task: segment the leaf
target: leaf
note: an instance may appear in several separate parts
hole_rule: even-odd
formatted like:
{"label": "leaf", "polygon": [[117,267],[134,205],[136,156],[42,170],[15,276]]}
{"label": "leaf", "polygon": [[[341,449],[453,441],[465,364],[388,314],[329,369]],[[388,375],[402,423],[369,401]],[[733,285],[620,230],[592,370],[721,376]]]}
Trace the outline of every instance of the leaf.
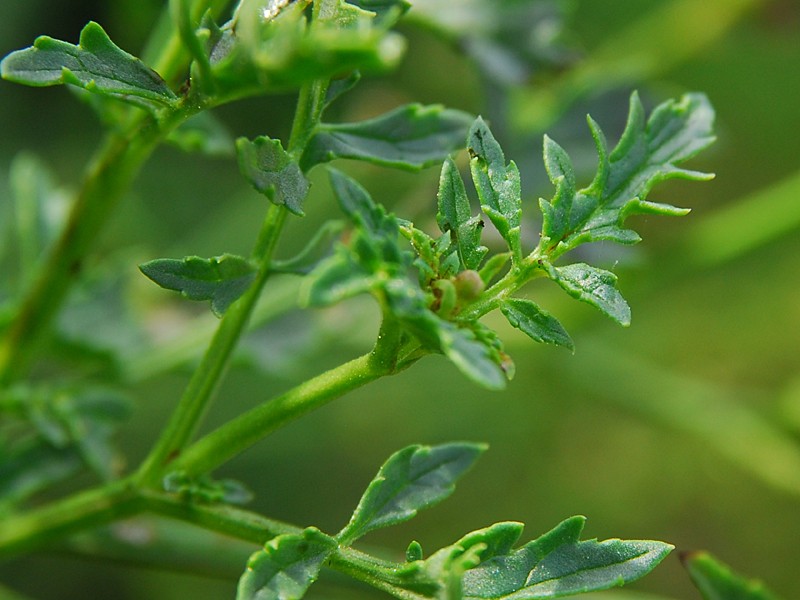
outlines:
{"label": "leaf", "polygon": [[681,561],[688,572],[695,586],[701,593],[704,600],[777,600],[776,596],[760,581],[747,579],[740,576],[707,552],[691,552],[681,555]]}
{"label": "leaf", "polygon": [[344,226],[341,221],[328,221],[319,228],[305,247],[295,256],[286,260],[273,260],[271,268],[274,272],[307,275],[325,258],[330,255],[333,242],[343,232]]}
{"label": "leaf", "polygon": [[385,27],[393,25],[398,19],[401,16],[408,11],[411,5],[407,0],[347,0],[352,4],[376,14],[375,22]]}
{"label": "leaf", "polygon": [[250,502],[253,498],[254,494],[246,485],[238,481],[231,479],[215,480],[206,475],[195,478],[191,477],[184,471],[175,471],[167,474],[163,479],[163,487],[165,491],[176,494],[190,502],[209,503],[223,503],[240,505]]}
{"label": "leaf", "polygon": [[616,147],[609,153],[605,137],[599,126],[589,116],[588,121],[599,157],[597,172],[591,186],[577,191],[574,170],[567,154],[559,145],[545,135],[544,156],[547,173],[557,192],[550,201],[540,200],[543,219],[541,248],[554,257],[583,243],[607,240],[629,245],[641,240],[637,233],[623,227],[626,217],[637,214],[685,215],[689,210],[647,201],[646,197],[654,185],[669,179],[707,180],[714,176],[680,168],[678,164],[689,159],[714,141],[713,128],[714,112],[706,97],[700,94],[688,94],[678,101],[670,100],[658,106],[647,121],[638,95],[634,93],[631,98],[627,125]]}
{"label": "leaf", "polygon": [[371,291],[376,283],[376,279],[372,274],[365,271],[354,259],[346,248],[342,247],[332,256],[320,263],[311,274],[303,294],[305,304],[309,306],[328,306],[354,296]]}
{"label": "leaf", "polygon": [[599,542],[595,540],[580,541],[579,537],[585,522],[584,517],[571,517],[544,535],[512,552],[508,552],[508,546],[513,542],[511,534],[484,556],[480,564],[466,572],[463,577],[463,596],[465,600],[480,598],[486,600],[551,598],[607,589],[634,581],[652,570],[674,548],[667,544],[655,541],[626,541],[615,539]]}
{"label": "leaf", "polygon": [[611,272],[582,263],[576,263],[563,267],[551,268],[549,276],[570,295],[597,308],[602,312],[623,326],[629,326],[631,318],[630,308],[616,287],[617,277]]}
{"label": "leaf", "polygon": [[264,549],[253,554],[248,561],[246,572],[239,579],[236,600],[299,600],[316,580],[324,562],[337,548],[337,542],[317,529],[310,526],[299,535],[287,534],[276,537],[267,543]]}
{"label": "leaf", "polygon": [[241,172],[256,190],[268,197],[274,204],[283,205],[290,211],[299,216],[303,215],[302,204],[308,192],[310,185],[299,165],[290,154],[283,149],[280,140],[273,140],[267,137],[260,136],[251,141],[246,138],[239,138],[236,142],[236,146]]}
{"label": "leaf", "polygon": [[143,264],[139,267],[143,274],[163,288],[180,292],[186,298],[197,301],[210,300],[212,310],[218,317],[222,316],[231,304],[244,294],[256,276],[256,269],[250,262],[239,256],[224,254],[224,255],[207,259],[195,256],[187,257],[183,259],[157,259]]}
{"label": "leaf", "polygon": [[451,443],[432,447],[413,445],[396,452],[384,464],[365,492],[349,523],[336,537],[342,545],[348,545],[368,532],[406,521],[414,517],[418,511],[431,506],[446,498],[454,491],[455,483],[474,463],[485,449],[484,445],[465,443]]}
{"label": "leaf", "polygon": [[522,255],[520,235],[521,209],[521,188],[519,171],[513,161],[506,165],[502,149],[481,117],[477,117],[468,134],[468,148],[471,158],[470,162],[472,177],[480,199],[482,209],[490,219],[509,246],[514,261],[518,263]]}
{"label": "leaf", "polygon": [[235,143],[230,133],[222,122],[217,119],[209,112],[205,111],[190,118],[169,134],[167,140],[186,152],[199,152],[206,155],[216,157],[228,157],[234,153]]}
{"label": "leaf", "polygon": [[335,79],[330,82],[327,92],[323,110],[325,110],[340,97],[354,88],[361,81],[361,75],[359,71],[353,71],[347,76]]}
{"label": "leaf", "polygon": [[528,300],[520,299],[509,299],[504,301],[500,308],[503,314],[512,326],[520,330],[535,341],[563,346],[574,351],[574,344],[570,336],[556,318],[541,309],[534,303]]}
{"label": "leaf", "polygon": [[172,104],[177,98],[157,73],[146,66],[138,59],[117,47],[99,24],[90,21],[81,31],[79,45],[77,46],[45,36],[36,39],[34,46],[11,53],[0,64],[0,72],[5,79],[32,86],[49,86],[67,83],[75,85],[96,93],[128,100],[134,97],[164,105]]}
{"label": "leaf", "polygon": [[470,205],[462,179],[454,162],[448,157],[445,161],[441,173],[438,194],[438,205],[437,222],[440,229],[443,233],[450,232],[451,237],[457,248],[460,260],[465,269],[476,270],[489,249],[480,245],[482,230],[484,226],[483,221],[478,216],[472,216]]}
{"label": "leaf", "polygon": [[409,104],[372,119],[348,124],[319,124],[299,161],[306,172],[314,165],[340,158],[360,160],[380,165],[416,170],[438,163],[462,144],[472,118],[466,113],[437,105],[425,106],[418,104]]}

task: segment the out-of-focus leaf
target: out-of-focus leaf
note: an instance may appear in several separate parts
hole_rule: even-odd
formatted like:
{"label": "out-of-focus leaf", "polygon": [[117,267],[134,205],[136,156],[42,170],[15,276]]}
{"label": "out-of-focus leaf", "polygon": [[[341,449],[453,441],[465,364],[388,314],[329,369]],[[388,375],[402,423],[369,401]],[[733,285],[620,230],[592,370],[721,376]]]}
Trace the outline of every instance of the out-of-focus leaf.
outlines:
{"label": "out-of-focus leaf", "polygon": [[181,259],[157,259],[140,265],[140,270],[149,278],[163,288],[177,291],[190,300],[210,300],[212,310],[216,316],[222,316],[231,304],[244,294],[256,276],[256,269],[251,263],[242,257],[226,254],[221,256],[208,259],[192,256]]}
{"label": "out-of-focus leaf", "polygon": [[241,172],[256,190],[268,197],[274,204],[283,205],[294,214],[303,216],[302,204],[308,192],[310,185],[299,165],[289,153],[284,150],[280,141],[261,136],[251,141],[246,138],[239,138],[236,142],[236,146]]}
{"label": "out-of-focus leaf", "polygon": [[360,160],[382,165],[415,170],[441,162],[449,153],[461,147],[472,119],[467,113],[434,105],[409,104],[372,119],[354,123],[336,124],[323,123],[318,126],[307,146],[300,163],[306,172],[313,165],[341,158]]}
{"label": "out-of-focus leaf", "polygon": [[263,549],[253,554],[248,561],[247,568],[239,581],[236,600],[299,600],[318,577],[323,563],[337,548],[337,541],[314,528],[306,528],[301,535],[286,534],[277,537],[267,543]]}
{"label": "out-of-focus leaf", "polygon": [[694,584],[705,600],[778,600],[777,596],[771,593],[762,582],[755,580],[750,580],[740,576],[707,552],[690,552],[682,555],[681,559]]}
{"label": "out-of-focus leaf", "polygon": [[211,113],[206,111],[193,116],[170,133],[167,140],[178,147],[187,152],[199,152],[206,155],[225,157],[233,155],[235,150],[235,141],[223,123],[214,117]]}
{"label": "out-of-focus leaf", "polygon": [[117,47],[99,24],[91,22],[83,28],[78,46],[44,36],[37,38],[33,47],[11,53],[0,64],[0,72],[5,79],[32,86],[48,86],[69,83],[99,94],[104,94],[127,100],[133,97],[163,105],[173,103],[176,97],[157,73],[146,66],[138,59]]}
{"label": "out-of-focus leaf", "polygon": [[422,446],[410,446],[393,454],[382,466],[362,497],[349,523],[336,537],[342,545],[348,545],[372,530],[393,525],[413,518],[418,511],[429,507],[448,497],[454,490],[456,481],[470,468],[485,449],[482,445],[466,443],[452,443],[432,447]]}
{"label": "out-of-focus leaf", "polygon": [[333,242],[342,231],[344,227],[343,223],[339,221],[329,221],[319,228],[307,245],[295,256],[289,259],[272,261],[271,269],[275,272],[304,275],[309,273],[325,258],[330,255]]}
{"label": "out-of-focus leaf", "polygon": [[251,501],[254,493],[244,484],[238,481],[230,479],[216,480],[207,475],[196,478],[192,478],[182,471],[168,473],[163,480],[163,487],[165,491],[176,494],[195,502],[212,503],[245,504]]}

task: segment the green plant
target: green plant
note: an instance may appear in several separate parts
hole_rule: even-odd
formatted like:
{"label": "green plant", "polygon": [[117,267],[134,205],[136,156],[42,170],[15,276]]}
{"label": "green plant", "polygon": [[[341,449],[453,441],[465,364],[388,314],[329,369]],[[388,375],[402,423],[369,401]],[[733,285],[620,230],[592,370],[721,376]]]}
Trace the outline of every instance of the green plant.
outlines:
{"label": "green plant", "polygon": [[[562,256],[592,241],[634,244],[641,239],[624,221],[637,214],[683,215],[687,210],[648,201],[651,186],[671,178],[703,180],[710,176],[678,166],[712,143],[713,111],[705,97],[695,93],[657,106],[647,119],[638,95],[632,94],[625,131],[611,151],[597,122],[588,119],[599,160],[595,178],[581,189],[567,152],[546,136],[543,159],[556,194],[540,203],[541,231],[536,245],[526,242],[519,169],[508,161],[486,122],[458,110],[409,103],[372,119],[349,123],[327,122],[327,108],[359,83],[361,74],[394,68],[402,54],[402,40],[392,29],[409,6],[401,0],[239,2],[228,21],[218,25],[228,2],[175,0],[169,6],[171,25],[155,34],[147,53],[149,66],[118,48],[97,23],[86,25],[77,46],[45,37],[3,59],[3,78],[33,86],[67,84],[99,113],[108,134],[70,206],[69,218],[52,244],[36,242],[37,222],[21,228],[20,271],[7,311],[0,357],[3,414],[1,555],[12,556],[128,516],[150,511],[264,546],[252,556],[239,582],[239,598],[300,598],[326,565],[398,598],[541,598],[601,590],[637,579],[657,565],[672,547],[656,541],[580,541],[584,518],[572,516],[538,539],[514,549],[523,525],[506,521],[471,533],[426,557],[418,543],[409,544],[404,562],[388,561],[353,548],[354,543],[370,531],[405,521],[451,494],[455,483],[485,449],[468,443],[408,447],[391,456],[367,489],[348,524],[335,535],[287,524],[232,506],[248,499],[247,488],[235,481],[211,479],[214,470],[285,424],[361,386],[400,372],[429,355],[443,354],[467,377],[486,388],[501,389],[515,372],[498,334],[479,319],[495,311],[535,341],[574,348],[570,336],[556,318],[519,293],[533,279],[546,279],[625,326],[631,311],[616,286],[616,274],[584,262],[564,263]],[[144,162],[166,140],[210,152],[226,142],[209,110],[244,98],[299,89],[292,129],[286,141],[265,136],[235,141],[242,175],[271,202],[251,254],[158,259],[141,264],[141,271],[156,283],[193,300],[209,301],[220,323],[168,423],[138,469],[119,477],[111,437],[128,411],[128,401],[113,389],[31,370],[60,341],[47,335],[97,238]],[[371,351],[309,379],[199,436],[201,425],[240,338],[259,312],[279,311],[276,297],[259,309],[260,298],[281,273],[300,279],[299,293],[306,307],[328,306],[360,294],[371,294],[380,306],[381,326]],[[392,214],[349,175],[328,167],[331,190],[349,223],[326,223],[294,258],[278,261],[274,255],[287,219],[305,215],[311,170],[338,158],[410,170],[442,164],[434,234]],[[36,159],[20,158],[13,170],[20,225],[42,217],[23,208],[40,205],[56,193]],[[25,508],[26,500],[83,467],[89,466],[104,482],[39,507]],[[465,140],[472,180],[484,217],[475,215],[455,157]],[[490,254],[481,234],[491,225],[504,247]]]}

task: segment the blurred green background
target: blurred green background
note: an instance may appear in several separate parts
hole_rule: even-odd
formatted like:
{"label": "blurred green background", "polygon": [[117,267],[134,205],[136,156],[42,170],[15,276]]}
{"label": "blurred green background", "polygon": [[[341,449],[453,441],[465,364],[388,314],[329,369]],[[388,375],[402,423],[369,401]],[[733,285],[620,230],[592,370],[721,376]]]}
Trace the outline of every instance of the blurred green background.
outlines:
{"label": "blurred green background", "polygon": [[[510,157],[522,165],[529,240],[536,236],[536,198],[552,194],[541,164],[541,135],[546,131],[564,146],[590,181],[596,160],[584,115],[589,111],[614,141],[622,130],[630,90],[638,88],[647,108],[688,91],[705,91],[717,109],[718,142],[689,166],[718,174],[710,184],[679,182],[657,188],[651,199],[694,209],[686,219],[641,219],[636,224],[645,242],[631,249],[592,247],[593,260],[614,268],[635,316],[626,330],[548,286],[530,288],[530,296],[560,318],[575,339],[577,353],[536,345],[494,318],[518,371],[506,392],[487,392],[471,384],[443,359],[431,357],[402,374],[358,391],[275,434],[219,472],[247,482],[257,494],[250,508],[277,518],[334,532],[341,527],[382,460],[404,445],[463,439],[489,442],[491,448],[451,499],[404,525],[370,535],[365,542],[399,556],[413,538],[429,551],[498,520],[522,520],[529,540],[574,513],[588,516],[587,537],[651,538],[672,542],[680,551],[706,548],[742,572],[764,579],[783,599],[799,598],[797,541],[800,537],[800,43],[800,4],[795,0],[627,0],[532,2],[542,6],[535,28],[516,22],[510,47],[549,35],[521,78],[504,77],[460,51],[471,43],[465,30],[445,41],[429,27],[403,26],[410,48],[399,71],[367,80],[333,109],[338,119],[365,118],[407,101],[438,102],[489,117]],[[249,252],[266,202],[241,181],[234,159],[200,157],[165,146],[152,158],[99,244],[85,283],[75,291],[59,326],[91,346],[98,363],[81,376],[100,377],[111,354],[120,361],[136,410],[119,438],[130,468],[143,456],[182,390],[211,319],[143,280],[135,265],[155,257]],[[368,298],[323,311],[291,311],[253,332],[221,390],[208,428],[329,366],[366,351],[376,331],[377,310]],[[56,551],[0,564],[0,580],[33,598],[232,598],[246,548],[222,549],[182,528],[176,535],[195,548],[202,573],[182,575],[75,558]],[[5,236],[13,238],[7,168],[18,151],[36,152],[66,186],[74,186],[100,135],[94,116],[64,88],[30,89],[0,81],[0,216]],[[39,33],[74,42],[87,20],[98,20],[121,47],[137,54],[163,5],[155,0],[96,1],[10,0],[0,3],[0,55],[30,44]],[[401,216],[432,226],[438,169],[414,175],[367,167],[349,167],[372,193]],[[246,101],[216,112],[235,135],[286,136],[294,98],[279,96]],[[287,256],[326,219],[338,216],[323,178],[317,172],[305,219],[292,221],[279,251]],[[632,600],[654,594],[677,599],[697,598],[675,555],[633,588]],[[309,598],[380,597],[327,575]],[[276,280],[270,295],[292,299],[292,283]],[[201,340],[177,349],[171,336],[188,332]]]}

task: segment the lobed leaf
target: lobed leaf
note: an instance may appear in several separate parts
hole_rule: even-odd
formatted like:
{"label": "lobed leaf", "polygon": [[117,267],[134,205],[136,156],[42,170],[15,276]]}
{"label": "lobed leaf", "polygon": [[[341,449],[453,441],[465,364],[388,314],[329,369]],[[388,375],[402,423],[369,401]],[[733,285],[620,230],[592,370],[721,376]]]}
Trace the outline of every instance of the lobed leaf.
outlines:
{"label": "lobed leaf", "polygon": [[513,161],[506,165],[504,154],[499,144],[482,118],[478,117],[471,127],[468,136],[468,149],[471,158],[470,162],[472,177],[480,199],[482,208],[509,246],[512,253],[512,259],[517,263],[521,258],[520,226],[522,209],[521,204],[521,188],[519,171]]}
{"label": "lobed leaf", "polygon": [[0,64],[0,72],[5,79],[32,86],[49,86],[68,83],[81,87],[92,92],[129,100],[133,97],[160,104],[171,104],[176,100],[176,96],[157,73],[149,68],[137,58],[117,47],[98,23],[90,22],[81,31],[79,45],[74,45],[45,36],[36,39],[34,46],[11,53]]}
{"label": "lobed leaf", "polygon": [[559,321],[554,317],[541,309],[534,303],[528,300],[520,299],[507,299],[501,305],[501,311],[512,326],[520,330],[535,341],[563,346],[574,351],[574,344],[571,338]]}
{"label": "lobed leaf", "polygon": [[431,506],[446,498],[454,491],[455,483],[474,463],[486,447],[481,445],[466,443],[451,443],[432,447],[420,446],[410,446],[393,454],[380,469],[362,497],[348,524],[337,536],[340,543],[346,546],[371,531],[403,522],[413,518],[418,511]]}
{"label": "lobed leaf", "polygon": [[268,542],[263,549],[253,554],[248,561],[247,568],[238,583],[236,600],[299,600],[318,577],[324,561],[337,549],[337,541],[311,526],[298,535],[292,534],[281,535]]}
{"label": "lobed leaf", "polygon": [[616,287],[617,277],[611,272],[582,263],[576,263],[562,267],[551,268],[549,276],[570,295],[597,308],[602,312],[620,324],[627,327],[630,323],[631,313],[629,306]]}
{"label": "lobed leaf", "polygon": [[303,215],[302,205],[308,192],[310,185],[299,165],[291,155],[283,149],[281,142],[264,136],[260,136],[251,141],[246,138],[240,138],[235,142],[241,172],[255,189],[266,196],[275,204],[284,206],[290,211],[299,216]]}
{"label": "lobed leaf", "polygon": [[585,522],[584,517],[572,517],[539,538],[511,552],[507,549],[513,541],[511,534],[495,547],[487,546],[491,551],[483,554],[479,565],[466,571],[462,582],[464,599],[499,600],[503,599],[526,600],[541,598],[552,598],[607,589],[634,581],[652,570],[674,548],[666,543],[651,541],[626,541],[615,539],[599,542],[595,540],[580,541],[579,537]]}
{"label": "lobed leaf", "polygon": [[566,152],[548,136],[544,137],[544,161],[549,178],[557,190],[551,201],[539,200],[543,218],[541,247],[553,257],[584,243],[603,240],[626,244],[637,243],[641,239],[635,232],[622,226],[628,216],[642,213],[684,216],[689,210],[647,201],[646,197],[654,185],[669,179],[708,180],[712,175],[679,168],[678,164],[691,158],[714,141],[713,128],[714,112],[706,97],[700,94],[687,94],[678,101],[670,100],[658,106],[647,121],[638,95],[633,93],[626,127],[616,147],[609,153],[605,136],[596,122],[589,117],[588,122],[599,156],[597,172],[593,181],[587,188],[577,190],[574,169]]}
{"label": "lobed leaf", "polygon": [[478,216],[472,216],[469,202],[463,181],[453,160],[448,157],[445,161],[441,173],[438,194],[438,203],[437,222],[440,229],[443,233],[450,232],[451,238],[457,249],[461,263],[465,269],[477,269],[488,251],[486,247],[480,245],[482,230],[484,226],[483,221]]}
{"label": "lobed leaf", "polygon": [[438,163],[462,144],[471,119],[466,113],[437,105],[425,106],[418,104],[408,104],[375,118],[354,123],[338,124],[322,123],[317,127],[300,160],[301,165],[306,172],[311,166],[340,158],[360,160],[380,165],[416,170]]}
{"label": "lobed leaf", "polygon": [[180,292],[186,298],[197,301],[210,300],[212,310],[218,317],[222,316],[231,304],[244,294],[256,276],[256,268],[247,260],[239,256],[224,254],[224,255],[207,259],[195,256],[187,257],[183,259],[157,259],[143,264],[139,267],[143,274],[163,288]]}
{"label": "lobed leaf", "polygon": [[757,580],[750,580],[740,576],[707,552],[692,552],[682,555],[681,559],[695,586],[700,592],[704,600],[777,600],[776,596],[761,582]]}

